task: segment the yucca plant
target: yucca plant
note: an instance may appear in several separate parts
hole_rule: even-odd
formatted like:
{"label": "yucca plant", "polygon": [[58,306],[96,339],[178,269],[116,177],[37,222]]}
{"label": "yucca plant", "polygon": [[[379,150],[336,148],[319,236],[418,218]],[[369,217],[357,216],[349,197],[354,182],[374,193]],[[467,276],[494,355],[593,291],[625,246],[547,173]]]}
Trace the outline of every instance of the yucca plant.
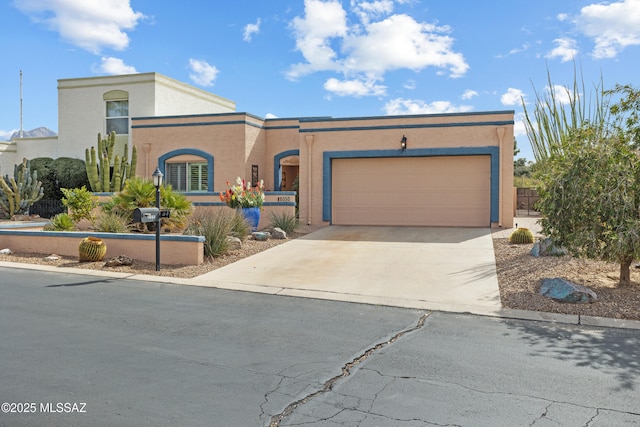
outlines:
{"label": "yucca plant", "polygon": [[294,232],[298,226],[299,222],[295,215],[290,214],[286,212],[282,212],[278,213],[274,212],[270,214],[270,223],[271,227],[276,228],[276,227],[281,229],[288,234]]}
{"label": "yucca plant", "polygon": [[199,211],[190,217],[189,222],[183,234],[205,236],[204,249],[204,255],[207,257],[217,257],[226,253],[228,249],[228,245],[227,238],[231,233],[234,224],[236,213],[225,209],[214,212]]}

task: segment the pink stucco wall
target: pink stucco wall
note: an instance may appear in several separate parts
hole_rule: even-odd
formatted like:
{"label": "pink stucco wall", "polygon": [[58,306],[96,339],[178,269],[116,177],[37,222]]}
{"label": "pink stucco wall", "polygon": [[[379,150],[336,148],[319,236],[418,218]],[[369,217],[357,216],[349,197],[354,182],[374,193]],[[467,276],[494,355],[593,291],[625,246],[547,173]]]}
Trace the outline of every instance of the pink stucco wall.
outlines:
{"label": "pink stucco wall", "polygon": [[[420,155],[426,149],[442,149],[443,156],[465,147],[495,147],[498,151],[498,213],[493,225],[509,227],[513,225],[513,110],[499,112],[347,118],[343,119],[324,118],[312,119],[274,119],[264,120],[245,113],[177,117],[133,119],[132,139],[142,156],[139,160],[137,174],[149,177],[161,156],[187,148],[203,150],[214,157],[214,192],[224,191],[226,180],[233,181],[237,175],[250,180],[252,165],[258,165],[260,178],[264,179],[267,189],[274,189],[277,184],[274,180],[274,158],[282,153],[297,150],[299,154],[300,200],[299,212],[301,222],[311,224],[327,224],[323,217],[323,204],[325,200],[324,152],[339,152],[366,153],[390,157]],[[405,152],[400,151],[400,139],[405,135],[409,144]]]}

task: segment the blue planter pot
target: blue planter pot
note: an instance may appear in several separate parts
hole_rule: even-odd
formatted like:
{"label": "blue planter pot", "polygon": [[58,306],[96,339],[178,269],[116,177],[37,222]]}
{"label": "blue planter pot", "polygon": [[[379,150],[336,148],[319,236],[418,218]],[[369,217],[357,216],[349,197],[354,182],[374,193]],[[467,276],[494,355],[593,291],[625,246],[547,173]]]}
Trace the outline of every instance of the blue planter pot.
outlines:
{"label": "blue planter pot", "polygon": [[257,231],[260,219],[260,208],[256,207],[251,208],[241,208],[241,212],[243,216],[250,226],[252,232]]}

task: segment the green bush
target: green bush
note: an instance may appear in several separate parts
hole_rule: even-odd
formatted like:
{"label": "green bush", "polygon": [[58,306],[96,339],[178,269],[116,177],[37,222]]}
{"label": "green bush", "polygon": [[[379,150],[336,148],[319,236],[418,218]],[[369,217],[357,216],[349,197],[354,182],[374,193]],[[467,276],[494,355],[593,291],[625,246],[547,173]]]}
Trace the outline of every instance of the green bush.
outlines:
{"label": "green bush", "polygon": [[69,214],[74,221],[77,222],[84,218],[92,222],[94,221],[93,210],[97,205],[97,197],[84,186],[80,188],[74,188],[70,189],[64,188],[61,189],[64,195],[62,201],[63,205],[69,209]]}
{"label": "green bush", "polygon": [[80,188],[84,186],[90,188],[89,181],[87,177],[85,163],[83,160],[65,157],[61,157],[56,159],[50,164],[49,169],[54,170],[60,188]]}
{"label": "green bush", "polygon": [[75,226],[75,222],[69,214],[65,213],[60,214],[56,215],[50,220],[49,224],[45,225],[43,228],[44,231],[70,231],[74,230]]}
{"label": "green bush", "polygon": [[225,209],[214,212],[210,212],[198,211],[191,217],[184,234],[189,235],[197,235],[205,237],[204,248],[204,255],[207,257],[215,257],[220,256],[226,253],[228,249],[228,245],[227,238],[231,233],[234,224],[237,220],[235,218],[237,214]]}
{"label": "green bush", "polygon": [[280,213],[270,213],[270,223],[271,227],[276,228],[280,228],[288,234],[293,232],[298,228],[299,222],[295,215],[292,215],[285,212]]}

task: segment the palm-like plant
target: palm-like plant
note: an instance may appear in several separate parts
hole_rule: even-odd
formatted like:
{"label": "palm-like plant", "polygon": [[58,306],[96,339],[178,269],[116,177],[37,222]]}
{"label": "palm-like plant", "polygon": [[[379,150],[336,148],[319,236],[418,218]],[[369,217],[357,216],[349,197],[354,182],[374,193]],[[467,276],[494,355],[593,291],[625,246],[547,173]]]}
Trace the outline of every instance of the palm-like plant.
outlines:
{"label": "palm-like plant", "polygon": [[[151,180],[139,177],[134,177],[127,180],[125,186],[122,191],[114,194],[109,202],[103,205],[103,209],[108,212],[112,212],[126,217],[132,223],[133,212],[136,208],[145,207],[155,207],[155,198],[156,188]],[[162,218],[162,227],[173,230],[182,229],[186,226],[186,221],[188,217],[192,212],[192,205],[183,194],[174,191],[170,185],[166,185],[160,188],[160,200],[161,208],[170,210],[170,218]],[[140,231],[155,231],[155,223],[135,224]]]}

